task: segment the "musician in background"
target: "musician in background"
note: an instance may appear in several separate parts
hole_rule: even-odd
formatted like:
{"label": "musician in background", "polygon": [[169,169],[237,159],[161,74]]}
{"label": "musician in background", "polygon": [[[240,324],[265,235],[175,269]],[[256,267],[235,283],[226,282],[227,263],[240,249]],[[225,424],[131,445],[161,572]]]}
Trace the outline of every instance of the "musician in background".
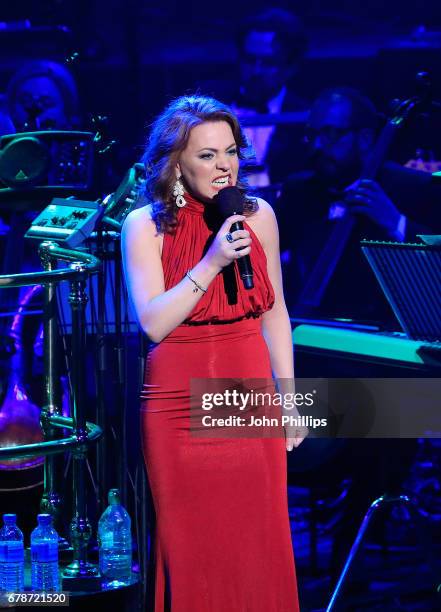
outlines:
{"label": "musician in background", "polygon": [[435,191],[428,174],[408,169],[389,161],[383,162],[375,180],[359,180],[365,164],[374,151],[379,129],[379,119],[373,103],[358,91],[348,88],[334,88],[322,92],[314,102],[306,129],[305,139],[308,147],[310,171],[290,176],[284,185],[276,209],[279,221],[282,259],[285,267],[284,279],[287,303],[292,313],[296,314],[299,295],[314,268],[314,264],[336,221],[346,214],[354,215],[356,222],[348,243],[337,265],[318,309],[312,315],[374,320],[391,322],[393,316],[361,251],[359,243],[362,238],[398,241],[414,241],[418,233],[429,233],[439,227],[440,213],[436,214],[436,202],[439,210],[440,193]]}
{"label": "musician in background", "polygon": [[[239,68],[239,84],[238,91],[233,97],[233,108],[241,118],[254,117],[257,113],[263,115],[306,111],[308,105],[296,92],[295,77],[306,53],[307,39],[303,24],[298,17],[288,11],[278,8],[271,8],[251,17],[241,24],[238,36]],[[301,168],[302,150],[300,125],[287,125],[261,125],[245,128],[245,132],[256,154],[256,164],[249,175],[250,186],[266,187],[271,183],[283,181],[294,168]]]}
{"label": "musician in background", "polygon": [[56,129],[61,130],[68,129],[78,129],[80,121],[79,114],[79,96],[75,81],[68,69],[59,63],[47,60],[37,60],[24,63],[12,77],[7,86],[6,99],[8,111],[17,132],[26,131]]}
{"label": "musician in background", "polygon": [[[284,267],[285,297],[291,312],[295,314],[298,307],[298,298],[336,221],[350,213],[356,219],[352,234],[332,277],[319,308],[308,314],[319,317],[334,317],[375,320],[390,325],[394,317],[361,251],[359,241],[363,238],[397,241],[413,241],[420,232],[428,233],[439,226],[441,193],[435,191],[429,174],[412,170],[388,161],[382,163],[375,180],[359,181],[366,162],[375,151],[379,130],[379,118],[373,103],[359,92],[348,88],[335,88],[322,92],[313,103],[306,131],[311,170],[293,175],[285,183],[276,210],[280,230],[281,254]],[[336,526],[331,557],[331,585],[335,585],[364,516],[373,500],[385,493],[398,494],[416,452],[416,439],[347,439],[336,468],[339,477],[350,480],[341,519]],[[358,584],[363,589],[368,585]]]}
{"label": "musician in background", "polygon": [[[76,129],[80,122],[79,96],[77,86],[73,77],[69,70],[59,63],[44,59],[25,62],[11,78],[7,86],[4,104],[5,113],[0,125],[0,136],[5,134],[45,130],[69,130]],[[23,237],[41,205],[37,205],[29,210],[17,212],[10,207],[0,211],[0,252],[2,256],[0,270],[3,275],[42,269],[35,245],[25,241]],[[34,307],[42,296],[38,292],[32,293],[27,287],[10,291],[6,299],[1,300],[0,311],[8,311],[25,305],[32,295]],[[10,350],[10,338],[9,321],[6,317],[0,324],[0,358]],[[6,301],[9,307],[3,306]]]}
{"label": "musician in background", "polygon": [[[68,130],[77,128],[80,120],[78,89],[72,74],[61,64],[48,60],[35,60],[24,63],[8,82],[4,104],[4,112],[0,114],[0,136],[7,134],[43,130]],[[9,264],[2,267],[2,273],[10,273],[24,271],[22,262],[23,246],[19,247],[16,242],[21,239],[35,214],[10,214],[6,211],[1,213],[0,224],[0,236],[2,227],[6,227],[5,236],[10,226],[14,235],[9,235],[9,242],[15,246],[15,253],[12,260],[13,268]],[[39,270],[39,261],[36,255],[35,264]]]}

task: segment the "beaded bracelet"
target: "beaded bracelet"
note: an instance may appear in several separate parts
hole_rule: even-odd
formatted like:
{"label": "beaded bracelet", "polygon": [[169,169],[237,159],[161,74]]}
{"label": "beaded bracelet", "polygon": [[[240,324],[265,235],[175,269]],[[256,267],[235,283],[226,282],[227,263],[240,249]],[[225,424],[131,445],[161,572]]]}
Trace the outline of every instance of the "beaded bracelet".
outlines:
{"label": "beaded bracelet", "polygon": [[198,289],[202,291],[204,294],[208,290],[203,287],[191,276],[190,271],[189,269],[186,273],[186,276],[192,281],[195,286],[195,287],[193,290],[194,294],[195,293],[199,290]]}

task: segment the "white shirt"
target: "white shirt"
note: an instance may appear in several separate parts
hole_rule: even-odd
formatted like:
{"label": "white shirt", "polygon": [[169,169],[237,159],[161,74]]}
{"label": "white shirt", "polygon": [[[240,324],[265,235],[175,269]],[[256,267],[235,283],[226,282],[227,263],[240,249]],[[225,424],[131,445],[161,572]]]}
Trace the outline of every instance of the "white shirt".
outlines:
{"label": "white shirt", "polygon": [[[275,125],[258,126],[245,127],[244,132],[254,150],[257,164],[265,166],[265,161],[269,147],[271,138],[275,130]],[[268,169],[267,168],[258,172],[254,172],[247,175],[248,182],[250,186],[264,187],[270,184]],[[286,87],[282,87],[280,91],[275,97],[268,101],[267,105],[269,114],[276,114],[281,112],[282,105],[286,94]],[[258,115],[255,110],[233,106],[233,109],[239,117],[248,117]]]}

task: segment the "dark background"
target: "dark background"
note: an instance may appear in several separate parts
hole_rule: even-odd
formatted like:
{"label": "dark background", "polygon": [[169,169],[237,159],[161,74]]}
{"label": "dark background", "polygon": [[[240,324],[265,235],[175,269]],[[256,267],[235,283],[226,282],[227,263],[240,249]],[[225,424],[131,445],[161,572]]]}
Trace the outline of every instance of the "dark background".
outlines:
{"label": "dark background", "polygon": [[[105,0],[85,1],[43,0],[37,3],[26,0],[2,7],[0,19],[5,22],[29,20],[36,29],[33,33],[0,28],[0,93],[21,61],[40,56],[62,61],[74,51],[79,52],[79,60],[71,65],[79,84],[85,125],[90,114],[99,112],[109,115],[112,135],[118,139],[120,145],[117,155],[121,172],[139,158],[148,125],[171,97],[198,90],[202,93],[214,94],[223,89],[222,85],[235,79],[237,63],[235,37],[240,19],[275,4],[261,1],[231,3],[222,6],[200,0],[178,1]],[[307,2],[277,2],[278,6],[294,11],[304,20],[309,38],[309,48],[306,60],[296,81],[298,94],[309,101],[325,86],[342,85],[357,87],[374,100],[380,111],[387,114],[391,100],[396,97],[414,95],[414,76],[418,70],[429,70],[432,76],[434,95],[441,98],[441,4],[435,0],[416,2],[392,0],[386,3],[379,0],[352,2],[348,0],[311,0]],[[406,154],[414,148],[422,147],[432,150],[439,159],[439,138],[435,137],[434,128],[439,129],[439,117],[413,128],[419,138],[406,149]],[[54,28],[60,25],[66,26],[64,31]]]}

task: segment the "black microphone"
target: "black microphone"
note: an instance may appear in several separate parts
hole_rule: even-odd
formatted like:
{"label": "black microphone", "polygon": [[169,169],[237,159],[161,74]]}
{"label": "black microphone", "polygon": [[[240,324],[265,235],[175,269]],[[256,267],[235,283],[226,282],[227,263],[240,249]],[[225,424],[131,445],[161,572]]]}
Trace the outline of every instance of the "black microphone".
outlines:
{"label": "black microphone", "polygon": [[[217,206],[222,219],[224,219],[235,214],[243,214],[244,197],[240,190],[234,186],[222,188],[219,192],[213,199]],[[254,288],[253,277],[253,271],[249,255],[245,255],[237,260],[238,267],[240,276],[242,280],[244,288],[248,290]],[[243,222],[239,221],[231,224],[230,232],[244,229]]]}

